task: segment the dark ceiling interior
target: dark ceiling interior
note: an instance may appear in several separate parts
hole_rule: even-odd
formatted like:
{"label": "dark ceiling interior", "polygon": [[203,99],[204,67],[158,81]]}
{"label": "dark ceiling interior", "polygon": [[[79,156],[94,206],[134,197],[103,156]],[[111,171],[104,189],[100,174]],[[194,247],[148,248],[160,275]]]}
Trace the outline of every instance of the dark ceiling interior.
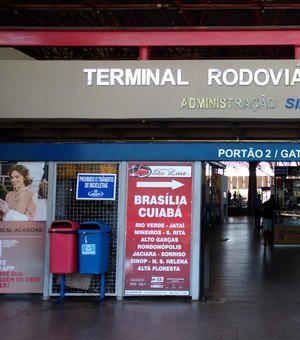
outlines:
{"label": "dark ceiling interior", "polygon": [[91,121],[83,120],[63,121],[52,120],[26,121],[8,120],[0,119],[0,139],[2,142],[29,141],[53,141],[57,142],[70,141],[81,141],[85,142],[92,141],[152,141],[218,141],[296,141],[300,140],[300,122],[290,121],[281,122],[259,121],[237,121],[189,120],[171,121],[159,120],[139,121],[133,120],[129,121],[101,120]]}
{"label": "dark ceiling interior", "polygon": [[[40,1],[0,1],[0,27],[5,28],[11,27],[22,28],[110,28],[117,29],[140,28],[198,28],[259,27],[297,27],[300,23],[300,1],[249,0],[245,1],[234,0],[230,1],[189,1],[185,0],[165,1],[143,1],[106,1],[65,1]],[[157,47],[151,49],[151,59],[198,59],[257,58],[294,58],[293,48],[275,46],[271,47],[216,47]],[[22,48],[22,51],[36,59],[138,59],[138,48],[103,47],[93,48],[87,46],[83,48],[73,47],[42,47],[32,47]]]}
{"label": "dark ceiling interior", "polygon": [[[56,28],[68,30],[76,28],[83,29],[112,29],[119,30],[147,28],[152,30],[165,28],[177,30],[185,28],[202,29],[222,29],[289,28],[296,29],[300,28],[300,1],[251,0],[245,1],[189,1],[185,0],[163,1],[96,1],[54,1],[9,1],[1,0],[0,5],[0,30],[15,29],[52,29]],[[169,121],[165,120],[133,121],[93,121],[81,120],[65,121],[33,120],[29,121],[1,119],[1,105],[0,108],[0,142],[27,141],[99,141],[128,140],[132,141],[147,140],[151,141],[162,140],[185,140],[189,141],[210,140],[300,140],[300,120],[282,121],[254,121],[235,120],[231,121],[209,120]],[[179,47],[152,47],[149,54],[150,59],[286,59],[294,59],[295,51],[293,46],[243,46]],[[90,47],[25,46],[15,48],[35,59],[46,60],[135,60],[139,57],[139,47],[112,47],[108,46]]]}

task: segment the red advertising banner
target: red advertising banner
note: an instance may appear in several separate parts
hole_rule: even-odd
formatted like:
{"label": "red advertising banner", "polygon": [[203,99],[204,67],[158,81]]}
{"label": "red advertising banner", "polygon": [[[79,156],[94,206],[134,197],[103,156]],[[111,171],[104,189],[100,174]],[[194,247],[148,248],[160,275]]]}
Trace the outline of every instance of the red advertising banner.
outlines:
{"label": "red advertising banner", "polygon": [[190,262],[191,228],[192,188],[192,163],[164,163],[144,162],[142,163],[129,163],[128,168],[127,220],[126,234],[125,283],[124,295],[172,295],[185,296],[190,294]]}

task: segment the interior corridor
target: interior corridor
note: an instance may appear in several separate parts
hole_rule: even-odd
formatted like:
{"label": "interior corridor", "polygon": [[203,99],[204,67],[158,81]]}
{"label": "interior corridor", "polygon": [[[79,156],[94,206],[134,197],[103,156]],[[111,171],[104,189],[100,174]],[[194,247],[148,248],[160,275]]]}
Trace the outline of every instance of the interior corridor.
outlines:
{"label": "interior corridor", "polygon": [[298,298],[300,283],[300,246],[285,246],[263,247],[262,231],[256,231],[254,228],[254,219],[246,216],[239,216],[237,217],[229,217],[227,223],[213,228],[208,233],[208,247],[207,251],[210,255],[209,270],[209,282],[208,299],[214,301],[223,301],[227,300],[236,301],[261,301],[266,305],[271,304],[277,300],[283,298],[284,304],[291,302]]}

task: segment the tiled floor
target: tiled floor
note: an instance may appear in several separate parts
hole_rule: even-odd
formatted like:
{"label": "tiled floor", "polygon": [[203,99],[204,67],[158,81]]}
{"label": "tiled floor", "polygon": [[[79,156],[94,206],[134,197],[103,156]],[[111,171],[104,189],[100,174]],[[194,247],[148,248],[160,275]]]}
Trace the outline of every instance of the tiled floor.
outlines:
{"label": "tiled floor", "polygon": [[68,299],[63,304],[55,304],[35,298],[23,299],[1,298],[0,303],[0,339],[102,339],[123,340],[132,339],[154,340],[158,339],[183,340],[202,339],[206,340],[265,339],[279,340],[288,339],[300,339],[300,247],[283,247],[265,248],[262,244],[261,235],[254,230],[252,221],[245,217],[229,218],[228,223],[215,228],[209,232],[210,243],[207,249],[210,254],[208,265],[209,281],[208,299],[204,301],[192,301],[185,299],[134,299],[119,301],[108,299],[96,306],[91,300]]}

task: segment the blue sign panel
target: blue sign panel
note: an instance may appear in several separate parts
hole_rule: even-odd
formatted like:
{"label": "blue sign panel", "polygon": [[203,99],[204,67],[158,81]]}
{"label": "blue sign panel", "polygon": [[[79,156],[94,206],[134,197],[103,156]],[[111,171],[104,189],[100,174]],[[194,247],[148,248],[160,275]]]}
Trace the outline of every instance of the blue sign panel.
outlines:
{"label": "blue sign panel", "polygon": [[169,143],[113,143],[85,144],[75,143],[71,144],[67,143],[39,144],[24,143],[0,144],[0,161],[103,161],[194,161],[283,161],[287,162],[296,161],[300,161],[300,143],[261,143],[255,142],[251,143],[247,142],[224,143],[220,142],[210,143]]}
{"label": "blue sign panel", "polygon": [[84,173],[79,173],[77,177],[77,181],[76,200],[115,200],[116,182],[116,174],[106,174]]}

